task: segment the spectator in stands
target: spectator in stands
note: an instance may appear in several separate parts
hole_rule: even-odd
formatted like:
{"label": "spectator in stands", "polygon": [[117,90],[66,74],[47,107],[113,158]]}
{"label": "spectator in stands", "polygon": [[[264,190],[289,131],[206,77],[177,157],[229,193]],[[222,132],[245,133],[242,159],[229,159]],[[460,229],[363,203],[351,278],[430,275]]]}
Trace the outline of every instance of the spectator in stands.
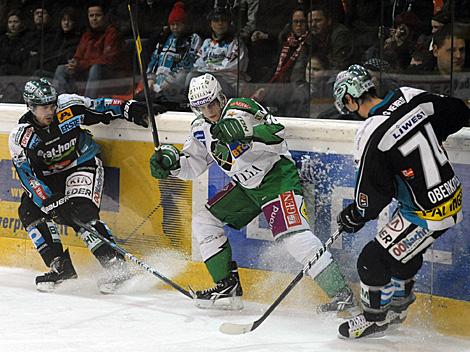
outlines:
{"label": "spectator in stands", "polygon": [[277,66],[274,74],[269,81],[270,83],[283,82],[299,82],[303,80],[305,73],[305,69],[307,65],[307,61],[309,50],[309,33],[307,25],[307,18],[305,12],[300,9],[296,9],[292,14],[290,29],[281,36],[281,51],[279,57]]}
{"label": "spectator in stands", "polygon": [[53,50],[45,55],[44,62],[44,69],[42,73],[36,75],[41,76],[53,77],[55,71],[58,65],[67,64],[73,57],[80,39],[79,24],[78,16],[74,8],[70,7],[66,7],[61,12],[59,18],[59,28],[56,33],[52,46]]}
{"label": "spectator in stands", "polygon": [[130,55],[126,48],[126,44],[120,33],[115,26],[107,21],[104,3],[98,1],[89,3],[87,10],[89,28],[81,37],[80,41],[73,57],[67,64],[58,66],[56,70],[54,78],[57,88],[60,93],[69,92],[77,92],[76,80],[86,80],[85,96],[96,98],[98,95],[98,88],[102,79],[117,78],[125,76],[129,74]]}
{"label": "spectator in stands", "polygon": [[453,49],[452,46],[452,26],[448,23],[433,35],[433,54],[436,59],[436,70],[442,75],[449,75],[452,69],[453,72],[460,72],[464,69],[465,57],[465,38],[463,34],[455,28],[453,35]]}
{"label": "spectator in stands", "polygon": [[[318,53],[313,53],[311,57],[309,58],[307,67],[305,73],[305,80],[308,87],[308,99],[310,103],[309,112],[309,117],[317,118],[318,114],[326,110],[331,107],[331,101],[330,97],[332,89],[332,73],[329,69],[329,64],[327,58]],[[339,114],[334,113],[335,118]]]}
{"label": "spectator in stands", "polygon": [[18,10],[13,10],[8,13],[7,20],[7,32],[0,37],[0,76],[13,75],[20,75],[22,71],[22,64],[26,57],[27,53],[26,48],[26,44],[24,40],[25,29],[21,14]]}
{"label": "spectator in stands", "polygon": [[278,116],[295,116],[300,117],[308,115],[308,84],[305,83],[305,75],[308,59],[309,51],[309,33],[307,25],[307,17],[305,13],[301,8],[297,8],[292,12],[289,27],[289,31],[284,31],[280,38],[282,43],[277,66],[268,84],[258,88],[253,95],[254,99],[262,100],[264,104],[268,106],[275,111]]}
{"label": "spectator in stands", "polygon": [[416,46],[418,36],[423,33],[423,25],[417,16],[412,12],[404,12],[395,18],[394,27],[384,33],[387,37],[383,44],[383,53],[380,52],[379,45],[377,44],[367,50],[366,59],[381,57],[381,54],[384,60],[389,62],[393,71],[404,72],[408,67],[410,63],[412,54]]}
{"label": "spectator in stands", "polygon": [[195,33],[188,32],[187,16],[183,2],[177,1],[174,6],[168,17],[168,24],[170,29],[170,33],[163,37],[156,47],[151,57],[147,71],[147,75],[149,86],[154,94],[153,99],[160,103],[172,102],[181,103],[187,100],[185,92],[185,81],[187,75],[193,67],[196,58],[196,54],[200,47],[202,42],[201,38]]}
{"label": "spectator in stands", "polygon": [[55,35],[55,31],[53,27],[48,3],[39,1],[32,9],[33,11],[33,22],[34,26],[33,30],[29,31],[25,34],[25,40],[27,44],[28,56],[24,66],[24,73],[30,75],[44,68],[44,59],[47,54],[54,50],[52,46]]}
{"label": "spectator in stands", "polygon": [[247,50],[245,44],[237,39],[231,26],[231,13],[226,8],[215,8],[209,13],[208,18],[212,34],[210,38],[205,39],[198,53],[194,68],[187,77],[186,83],[187,88],[191,79],[205,73],[210,73],[217,78],[227,96],[232,97],[236,96],[237,92],[237,80],[244,81],[246,78],[246,73],[248,62]]}
{"label": "spectator in stands", "polygon": [[311,38],[312,52],[318,52],[327,57],[331,69],[344,69],[354,62],[354,55],[353,38],[349,29],[341,23],[337,23],[332,17],[326,7],[313,7],[308,14],[308,20],[309,28],[312,34]]}
{"label": "spectator in stands", "polygon": [[[408,12],[414,13],[417,17],[419,22],[424,25],[423,32],[427,34],[430,32],[430,27],[431,19],[434,14],[434,8],[433,1],[427,0],[393,0],[392,3],[393,3],[391,11],[392,19],[392,23],[395,23],[397,17],[401,14]],[[462,0],[456,1],[461,2]]]}
{"label": "spectator in stands", "polygon": [[378,39],[378,27],[391,27],[392,23],[387,15],[384,19],[389,21],[381,24],[381,17],[382,5],[383,7],[384,13],[391,13],[391,6],[385,1],[357,0],[349,0],[346,24],[351,30],[354,40],[354,49],[358,57],[363,57],[367,49],[374,46]]}
{"label": "spectator in stands", "polygon": [[255,29],[250,38],[248,43],[249,61],[248,74],[252,79],[253,82],[266,82],[270,79],[277,64],[277,54],[280,50],[280,41],[279,37],[280,33],[287,24],[290,26],[290,22],[293,10],[298,8],[298,2],[293,0],[289,1],[283,0],[272,0],[270,1],[260,1],[259,6]]}
{"label": "spectator in stands", "polygon": [[410,63],[408,67],[404,72],[407,74],[423,74],[427,72],[432,71],[434,66],[434,58],[432,52],[428,50],[427,46],[423,46],[421,43],[417,43],[415,49],[411,55],[411,59]]}
{"label": "spectator in stands", "polygon": [[250,38],[256,27],[257,14],[259,7],[260,0],[240,0],[236,1],[224,0],[214,0],[214,8],[225,8],[229,9],[232,14],[234,14],[234,25],[239,31],[240,38],[246,43]]}

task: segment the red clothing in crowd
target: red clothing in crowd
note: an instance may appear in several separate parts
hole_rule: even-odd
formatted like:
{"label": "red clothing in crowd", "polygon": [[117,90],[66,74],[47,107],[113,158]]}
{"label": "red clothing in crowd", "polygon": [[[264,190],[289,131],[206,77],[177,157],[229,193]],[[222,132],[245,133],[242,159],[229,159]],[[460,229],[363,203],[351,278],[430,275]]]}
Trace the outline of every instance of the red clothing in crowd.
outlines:
{"label": "red clothing in crowd", "polygon": [[129,67],[129,56],[126,50],[126,44],[117,28],[112,25],[108,25],[104,31],[87,31],[82,35],[74,56],[77,61],[77,70],[80,71],[88,70],[92,65],[97,64],[115,65],[117,69],[123,70]]}

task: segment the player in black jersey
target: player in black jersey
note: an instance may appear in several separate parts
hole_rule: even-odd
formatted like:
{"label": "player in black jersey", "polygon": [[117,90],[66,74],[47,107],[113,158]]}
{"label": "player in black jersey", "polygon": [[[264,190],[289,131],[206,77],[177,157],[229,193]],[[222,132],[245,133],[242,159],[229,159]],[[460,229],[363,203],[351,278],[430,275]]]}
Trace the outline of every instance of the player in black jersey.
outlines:
{"label": "player in black jersey", "polygon": [[469,122],[470,110],[460,99],[428,93],[422,90],[404,87],[392,91],[383,99],[378,98],[373,82],[365,69],[358,65],[352,65],[348,70],[338,73],[334,87],[335,105],[341,113],[355,113],[366,120],[356,134],[354,159],[358,169],[354,202],[347,206],[337,217],[338,225],[345,231],[351,233],[359,231],[367,221],[377,218],[380,212],[395,198],[398,202],[398,208],[386,226],[363,249],[358,258],[357,265],[361,286],[361,304],[364,312],[340,325],[339,336],[343,338],[357,338],[369,335],[383,334],[390,324],[401,323],[406,317],[407,308],[416,300],[413,293],[414,277],[423,264],[423,254],[433,241],[462,220],[462,187],[449,161],[442,144],[448,136],[458,131]]}
{"label": "player in black jersey", "polygon": [[113,275],[107,280],[101,282],[100,289],[107,293],[111,291],[124,279],[130,277],[125,269],[123,256],[116,252],[97,237],[74,223],[71,215],[92,226],[103,236],[112,240],[111,232],[104,222],[100,220],[99,213],[104,181],[104,170],[100,156],[100,147],[94,141],[90,133],[79,126],[100,123],[108,124],[116,118],[123,118],[147,128],[146,106],[140,103],[107,98],[91,99],[76,95],[63,94],[58,96],[54,87],[45,79],[27,81],[23,95],[29,111],[21,117],[18,126],[10,133],[9,144],[12,160],[24,190],[19,209],[19,216],[31,239],[46,265],[52,270],[36,278],[36,285],[39,291],[50,291],[65,280],[77,277],[67,249],[64,252],[56,223],[72,226],[79,236],[103,266]]}

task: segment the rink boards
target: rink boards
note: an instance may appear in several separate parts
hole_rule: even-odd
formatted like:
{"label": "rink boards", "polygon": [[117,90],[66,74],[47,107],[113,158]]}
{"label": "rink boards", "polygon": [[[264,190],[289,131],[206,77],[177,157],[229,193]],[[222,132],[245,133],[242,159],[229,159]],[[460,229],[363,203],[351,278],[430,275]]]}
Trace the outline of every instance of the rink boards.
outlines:
{"label": "rink boards", "polygon": [[[177,277],[181,283],[208,282],[207,275],[201,265],[196,243],[191,239],[191,217],[203,205],[208,196],[215,194],[228,180],[217,168],[212,168],[195,182],[186,182],[174,179],[158,183],[149,175],[148,160],[153,151],[150,131],[116,120],[109,126],[94,126],[90,128],[102,146],[104,163],[106,167],[102,216],[112,229],[119,243],[134,254],[146,256],[156,248],[173,249],[193,260],[186,274]],[[417,288],[420,293],[419,304],[414,307],[422,316],[432,316],[435,325],[439,330],[468,336],[470,324],[466,318],[470,312],[470,236],[464,230],[470,228],[470,220],[465,204],[470,204],[470,137],[470,131],[465,130],[446,141],[446,147],[464,189],[464,221],[439,239],[427,253],[423,267],[419,274]],[[312,180],[304,184],[306,201],[314,231],[324,241],[335,229],[335,218],[340,209],[352,199],[354,183],[354,171],[350,154],[357,123],[298,119],[280,119],[287,127],[288,141],[294,159],[299,163],[301,157],[308,155],[312,161]],[[242,274],[247,292],[254,291],[248,297],[269,302],[301,268],[286,255],[272,240],[265,219],[261,216],[253,221],[247,228],[237,231],[227,228],[226,233],[230,239],[235,259],[243,269]],[[19,221],[17,213],[21,191],[9,158],[7,137],[25,106],[0,105],[0,200],[0,264],[30,267],[43,271],[41,263]],[[355,261],[360,250],[386,222],[394,206],[384,211],[377,221],[370,222],[359,234],[343,236],[331,250],[341,263],[347,277],[357,283]],[[182,144],[187,136],[192,115],[183,113],[167,113],[157,119],[161,142]],[[93,260],[71,228],[62,228],[63,242],[72,247],[73,260],[86,263]],[[271,296],[255,290],[260,278],[268,282],[277,281]],[[307,283],[302,292],[312,291],[305,295],[312,301],[319,292],[313,284]]]}

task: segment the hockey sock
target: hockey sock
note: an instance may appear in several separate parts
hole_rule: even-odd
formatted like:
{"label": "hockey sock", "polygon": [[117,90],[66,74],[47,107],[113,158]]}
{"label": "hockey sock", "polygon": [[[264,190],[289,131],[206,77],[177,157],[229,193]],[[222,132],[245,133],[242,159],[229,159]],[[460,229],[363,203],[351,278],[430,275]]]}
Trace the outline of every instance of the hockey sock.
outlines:
{"label": "hockey sock", "polygon": [[[113,249],[96,236],[85,229],[81,228],[78,233],[79,237],[84,241],[88,248],[97,259],[103,267],[107,267],[109,260],[115,257],[119,257],[123,259],[122,255],[118,253]],[[104,237],[114,242],[113,235],[112,237],[111,230],[101,221],[97,221],[94,223],[90,222],[91,225]]]}
{"label": "hockey sock", "polygon": [[49,268],[53,259],[62,255],[63,251],[63,247],[60,238],[57,226],[54,222],[38,222],[27,227],[28,234],[32,241],[35,247],[41,256],[46,266]]}
{"label": "hockey sock", "polygon": [[205,262],[207,268],[214,282],[217,282],[229,276],[231,271],[230,263],[232,260],[232,252],[230,244],[228,240],[220,247],[221,250],[216,254],[207,260]]}
{"label": "hockey sock", "polygon": [[336,294],[347,286],[345,279],[336,261],[332,261],[323,271],[314,278],[314,280],[320,287],[330,298],[335,296]]}

